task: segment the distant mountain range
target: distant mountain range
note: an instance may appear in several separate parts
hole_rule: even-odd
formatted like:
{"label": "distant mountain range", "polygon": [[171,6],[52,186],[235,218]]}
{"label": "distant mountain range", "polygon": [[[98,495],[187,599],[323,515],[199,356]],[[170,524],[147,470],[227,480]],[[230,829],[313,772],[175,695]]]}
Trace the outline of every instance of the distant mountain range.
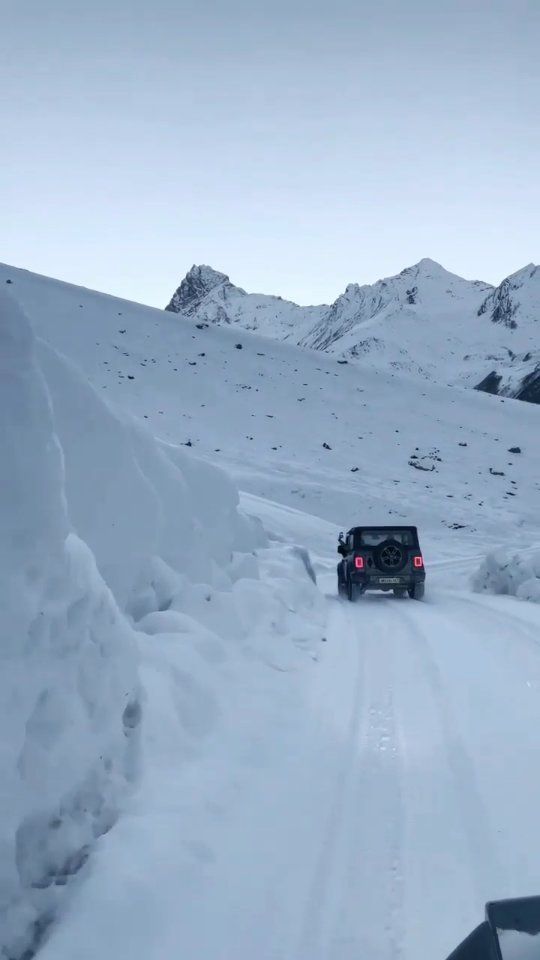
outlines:
{"label": "distant mountain range", "polygon": [[498,287],[479,281],[469,281],[449,272],[433,260],[425,259],[394,276],[369,285],[350,284],[332,305],[300,306],[277,296],[251,294],[231,282],[228,276],[207,266],[192,266],[165,309],[207,324],[235,325],[268,337],[336,355],[343,361],[362,362],[378,367],[390,367],[438,382],[469,387],[540,404],[540,267],[530,264],[504,280]]}

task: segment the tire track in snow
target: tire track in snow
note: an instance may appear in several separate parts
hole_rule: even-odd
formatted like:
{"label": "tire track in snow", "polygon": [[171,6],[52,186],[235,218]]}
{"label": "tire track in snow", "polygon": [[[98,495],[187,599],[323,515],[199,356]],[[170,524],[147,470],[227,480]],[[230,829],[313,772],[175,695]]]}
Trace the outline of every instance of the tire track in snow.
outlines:
{"label": "tire track in snow", "polygon": [[[388,625],[385,610],[367,601],[363,611],[357,608],[355,618],[356,640],[364,650],[366,666],[366,694],[365,723],[362,730],[346,804],[342,845],[343,861],[340,908],[335,915],[333,933],[325,955],[330,960],[356,960],[360,957],[376,957],[380,960],[394,960],[401,956],[404,870],[402,859],[404,828],[401,757],[403,748],[395,706],[395,686],[396,634]],[[367,615],[366,631],[361,615]]]}
{"label": "tire track in snow", "polygon": [[[471,904],[484,902],[500,872],[496,841],[478,781],[475,765],[452,704],[448,682],[435,657],[434,643],[461,629],[461,620],[469,617],[457,607],[450,617],[447,610],[385,598],[364,599],[355,606],[338,603],[328,642],[342,644],[344,636],[358,645],[357,660],[345,659],[341,678],[356,665],[350,720],[338,777],[304,914],[298,960],[356,960],[362,956],[386,960],[420,955],[431,937],[450,948]],[[440,918],[436,931],[425,930],[409,918],[428,902]],[[434,864],[443,872],[432,883],[431,871]],[[451,891],[452,911],[446,911],[445,899]],[[489,611],[496,622],[498,612]]]}
{"label": "tire track in snow", "polygon": [[359,610],[342,604],[334,625],[334,637],[345,634],[356,646],[359,672],[341,776],[336,784],[334,798],[305,913],[301,946],[298,956],[305,960],[356,960],[363,956],[376,956],[382,960],[393,960],[400,956],[403,873],[401,858],[404,819],[402,806],[400,757],[402,749],[394,706],[394,692],[396,644],[395,632],[388,628],[386,613],[375,604],[369,604],[369,618],[365,626]]}
{"label": "tire track in snow", "polygon": [[[343,752],[340,774],[337,780],[323,838],[305,908],[298,955],[301,960],[326,960],[323,944],[329,885],[332,879],[338,837],[342,828],[343,810],[346,792],[357,750],[361,724],[364,687],[364,665],[360,647],[358,652],[349,726]],[[329,632],[329,642],[336,642],[336,636],[342,639],[343,633],[342,624],[351,625],[351,612],[341,603],[334,615],[332,628]],[[352,630],[345,630],[345,636],[350,636]]]}
{"label": "tire track in snow", "polygon": [[[408,626],[405,634],[408,640],[408,647],[413,653],[431,691],[433,700],[438,712],[448,765],[453,778],[456,804],[460,811],[461,822],[470,854],[470,874],[479,900],[484,901],[494,877],[501,875],[497,860],[495,840],[490,827],[486,806],[478,788],[474,762],[468,750],[452,708],[443,676],[434,656],[430,634],[427,627],[427,617],[436,629],[443,624],[437,624],[438,615],[428,605],[420,606],[416,612],[400,608],[399,615],[402,622]],[[443,628],[448,629],[446,617]]]}

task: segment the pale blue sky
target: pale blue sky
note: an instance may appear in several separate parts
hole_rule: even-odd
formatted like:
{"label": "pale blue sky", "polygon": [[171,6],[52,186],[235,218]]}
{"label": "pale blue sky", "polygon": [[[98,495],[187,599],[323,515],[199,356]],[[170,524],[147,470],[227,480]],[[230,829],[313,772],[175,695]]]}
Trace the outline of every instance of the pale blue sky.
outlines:
{"label": "pale blue sky", "polygon": [[271,2],[140,0],[2,0],[0,39],[0,260],[154,305],[164,305],[191,263],[208,263],[248,290],[281,294],[304,303],[334,300],[349,281],[370,282],[428,256],[461,275],[496,282],[531,260],[540,261],[540,0],[424,0],[365,2],[361,0],[275,0]]}

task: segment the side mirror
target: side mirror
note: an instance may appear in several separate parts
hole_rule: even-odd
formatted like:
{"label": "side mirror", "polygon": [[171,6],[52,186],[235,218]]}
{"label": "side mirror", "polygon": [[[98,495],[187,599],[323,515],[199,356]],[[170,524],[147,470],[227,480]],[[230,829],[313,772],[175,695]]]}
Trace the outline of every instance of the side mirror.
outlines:
{"label": "side mirror", "polygon": [[505,900],[488,903],[486,909],[486,917],[496,939],[498,948],[498,960],[533,960],[540,957],[540,897],[533,897]]}
{"label": "side mirror", "polygon": [[345,556],[347,552],[346,547],[343,543],[339,543],[337,549],[338,554],[342,555],[340,556]]}
{"label": "side mirror", "polygon": [[486,907],[486,920],[469,935],[446,960],[537,960],[540,956],[540,897],[529,897],[488,903]]}

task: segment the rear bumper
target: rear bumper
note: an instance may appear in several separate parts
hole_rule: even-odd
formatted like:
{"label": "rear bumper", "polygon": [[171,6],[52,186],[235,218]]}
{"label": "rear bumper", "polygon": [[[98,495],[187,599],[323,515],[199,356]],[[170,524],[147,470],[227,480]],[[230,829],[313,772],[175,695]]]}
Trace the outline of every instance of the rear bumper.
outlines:
{"label": "rear bumper", "polygon": [[412,587],[417,583],[425,581],[426,575],[424,570],[405,572],[399,574],[393,575],[381,573],[369,573],[355,570],[350,573],[352,583],[365,590],[370,589],[384,590],[399,589],[408,589]]}

